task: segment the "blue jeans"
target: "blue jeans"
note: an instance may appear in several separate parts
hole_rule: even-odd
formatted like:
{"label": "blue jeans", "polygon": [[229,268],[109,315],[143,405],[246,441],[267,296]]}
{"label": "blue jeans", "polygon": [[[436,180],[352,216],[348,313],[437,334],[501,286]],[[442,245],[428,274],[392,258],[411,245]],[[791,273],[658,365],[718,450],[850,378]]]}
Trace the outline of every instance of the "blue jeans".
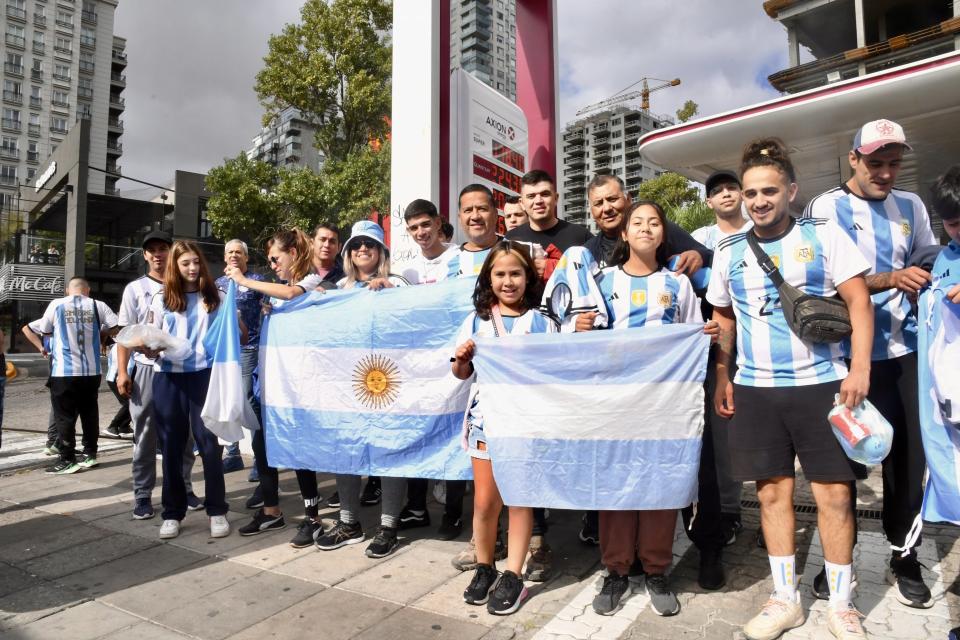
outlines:
{"label": "blue jeans", "polygon": [[[241,348],[240,359],[242,378],[245,392],[252,408],[258,420],[262,422],[261,413],[261,407],[259,401],[253,392],[253,374],[258,365],[258,346]],[[239,443],[233,443],[226,446],[224,451],[225,457],[237,456],[241,456]]]}

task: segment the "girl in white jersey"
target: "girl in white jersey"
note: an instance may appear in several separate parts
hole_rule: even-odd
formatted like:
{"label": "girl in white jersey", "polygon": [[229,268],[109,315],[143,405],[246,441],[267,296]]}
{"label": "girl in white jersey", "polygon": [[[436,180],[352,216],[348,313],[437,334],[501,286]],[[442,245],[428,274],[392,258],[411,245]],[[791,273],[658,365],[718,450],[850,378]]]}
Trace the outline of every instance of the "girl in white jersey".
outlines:
{"label": "girl in white jersey", "polygon": [[[336,285],[342,289],[367,288],[374,290],[407,285],[407,281],[401,277],[389,273],[389,251],[384,242],[383,229],[375,223],[364,220],[354,224],[350,238],[344,245],[343,251],[345,276]],[[360,504],[377,504],[367,499],[361,501],[361,476],[349,474],[336,474],[337,492],[340,503],[340,515],[332,528],[317,538],[317,547],[322,550],[332,550],[343,546],[362,542],[365,537],[358,519]],[[365,551],[367,557],[380,558],[392,554],[399,545],[397,534],[406,484],[405,478],[381,477],[381,521],[376,534]],[[375,495],[369,488],[364,490],[364,497]],[[371,477],[371,483],[376,481]]]}
{"label": "girl in white jersey", "polygon": [[[276,283],[246,278],[239,268],[230,266],[225,267],[225,274],[240,286],[244,286],[269,296],[271,305],[296,298],[319,288],[323,279],[313,271],[311,239],[298,229],[279,231],[266,244],[269,264],[281,282]],[[264,430],[265,426],[253,432],[252,442],[259,479],[258,491],[247,501],[248,509],[260,506],[249,523],[239,528],[239,534],[248,536],[284,528],[286,524],[279,506],[278,470],[268,464]],[[299,469],[295,472],[305,511],[305,516],[290,544],[297,549],[312,545],[317,534],[322,530],[319,515],[319,495],[316,474],[313,470]]]}
{"label": "girl in white jersey", "polygon": [[[467,418],[468,451],[472,460],[475,490],[473,527],[476,546],[477,568],[473,579],[463,594],[465,602],[476,605],[486,603],[489,613],[501,615],[511,614],[518,609],[528,594],[521,577],[522,565],[527,554],[533,527],[533,510],[528,507],[509,507],[509,516],[507,569],[498,580],[494,560],[497,526],[503,502],[493,476],[492,467],[483,430],[483,420],[478,396],[475,396]],[[466,318],[457,339],[458,345],[452,366],[453,374],[462,380],[474,376],[472,359],[476,348],[472,336],[502,336],[507,334],[556,333],[556,327],[551,320],[537,312],[541,293],[541,282],[537,275],[536,267],[526,247],[519,243],[503,240],[493,247],[482,266],[473,297],[476,310]]]}
{"label": "girl in white jersey", "polygon": [[[702,323],[699,302],[688,278],[666,268],[667,219],[662,209],[656,202],[641,200],[628,207],[620,225],[620,238],[611,255],[610,266],[602,270],[598,282],[605,301],[609,328],[615,330],[680,323]],[[608,571],[601,590],[593,602],[594,611],[602,615],[611,615],[619,609],[622,598],[629,588],[628,571],[638,558],[646,574],[646,584],[654,611],[663,616],[675,615],[680,609],[679,601],[670,587],[666,573],[671,564],[673,537],[677,516],[677,509],[638,511],[601,511],[600,516],[600,542],[603,564]],[[577,331],[593,330],[593,313],[577,317]],[[709,322],[704,331],[715,339],[720,330],[716,322]]]}
{"label": "girl in white jersey", "polygon": [[187,509],[187,494],[182,473],[182,460],[188,432],[192,432],[203,461],[205,492],[204,505],[209,516],[211,537],[229,536],[230,527],[225,516],[228,511],[226,499],[221,447],[216,436],[206,428],[200,414],[206,398],[213,356],[205,351],[203,341],[209,326],[219,309],[221,298],[201,251],[194,242],[178,241],[173,244],[165,269],[162,294],[155,296],[148,321],[165,331],[188,341],[193,353],[183,361],[170,361],[163,352],[155,353],[143,349],[148,357],[155,358],[153,386],[154,413],[163,453],[162,523],[159,538],[172,538],[177,536]]}

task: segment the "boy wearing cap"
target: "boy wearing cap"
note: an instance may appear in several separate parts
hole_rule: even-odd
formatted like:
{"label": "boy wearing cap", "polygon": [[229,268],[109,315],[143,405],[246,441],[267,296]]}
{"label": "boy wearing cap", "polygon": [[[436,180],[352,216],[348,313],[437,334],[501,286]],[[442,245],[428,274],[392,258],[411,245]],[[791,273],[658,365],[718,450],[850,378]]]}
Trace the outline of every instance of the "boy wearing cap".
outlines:
{"label": "boy wearing cap", "polygon": [[[135,365],[132,376],[127,372],[131,350],[118,344],[117,352],[118,370],[116,383],[120,394],[130,398],[131,419],[134,429],[134,443],[132,470],[135,504],[133,519],[148,519],[154,516],[151,495],[156,483],[156,455],[158,451],[157,435],[152,413],[152,392],[155,362],[139,351],[134,355]],[[136,324],[147,324],[153,298],[161,292],[164,271],[173,241],[171,235],[156,229],[145,236],[142,244],[143,258],[148,268],[148,273],[128,284],[123,292],[119,317],[120,327]],[[193,510],[203,509],[203,504],[193,492],[190,478],[195,457],[192,436],[188,436],[183,459],[183,475],[188,497],[188,509]]]}
{"label": "boy wearing cap", "polygon": [[[872,295],[875,321],[869,399],[894,427],[894,438],[891,453],[883,462],[883,528],[892,550],[887,576],[888,581],[895,585],[897,599],[911,608],[927,608],[933,605],[931,594],[922,578],[915,545],[907,546],[907,537],[921,507],[925,461],[920,432],[917,366],[917,325],[910,302],[930,279],[930,273],[917,266],[908,266],[912,255],[922,248],[937,244],[925,206],[916,194],[894,188],[905,151],[911,150],[901,125],[882,119],[866,123],[856,134],[848,159],[853,175],[843,184],[810,200],[803,217],[828,218],[838,223],[856,244],[871,266],[865,281]],[[822,571],[814,583],[814,595],[822,598],[828,594]],[[849,343],[844,343],[845,354],[849,358]]]}
{"label": "boy wearing cap", "polygon": [[709,208],[713,211],[716,221],[713,225],[708,225],[694,230],[690,235],[698,242],[711,251],[715,250],[717,243],[721,240],[733,234],[746,231],[752,227],[752,222],[743,215],[741,191],[741,183],[735,172],[728,170],[722,169],[713,172],[705,181],[706,202]]}

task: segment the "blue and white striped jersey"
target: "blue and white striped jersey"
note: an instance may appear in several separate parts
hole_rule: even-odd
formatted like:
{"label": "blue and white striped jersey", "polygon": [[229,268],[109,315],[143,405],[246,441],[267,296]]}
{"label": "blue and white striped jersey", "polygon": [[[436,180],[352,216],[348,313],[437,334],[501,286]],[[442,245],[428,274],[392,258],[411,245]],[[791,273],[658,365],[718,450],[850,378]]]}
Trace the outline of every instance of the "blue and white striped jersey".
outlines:
{"label": "blue and white striped jersey", "polygon": [[[819,384],[845,378],[847,371],[839,344],[817,344],[801,341],[790,329],[782,312],[777,289],[760,267],[747,242],[745,232],[729,237],[718,244],[706,298],[715,307],[732,307],[737,321],[737,365],[736,383],[756,387],[783,387]],[[775,240],[761,240],[760,245],[778,267],[785,281],[809,294],[832,297],[837,294],[836,286],[867,271],[869,265],[849,238],[832,221],[808,218],[792,221],[787,234]]]}
{"label": "blue and white striped jersey", "polygon": [[614,329],[641,327],[647,325],[662,325],[678,323],[698,323],[703,322],[697,297],[687,276],[664,269],[646,276],[633,276],[624,271],[621,265],[604,268],[598,277],[598,283],[605,302],[608,316],[607,328]]}
{"label": "blue and white striped jersey", "polygon": [[[115,382],[118,376],[118,366],[117,349],[118,345],[114,343],[109,348],[107,356],[107,371],[104,378],[109,382]],[[132,357],[128,361],[127,373],[132,376],[133,370],[135,366],[135,362]]]}
{"label": "blue and white striped jersey", "polygon": [[[210,314],[204,304],[200,292],[186,293],[187,307],[184,312],[173,312],[164,305],[162,291],[153,300],[151,308],[152,316],[151,323],[167,333],[189,341],[193,352],[187,359],[177,362],[166,359],[162,352],[154,364],[154,370],[158,372],[172,373],[195,372],[210,368],[213,362],[213,355],[206,352],[203,344],[203,340],[210,324],[220,310],[220,306]],[[218,291],[222,302],[224,294]]]}
{"label": "blue and white striped jersey", "polygon": [[[439,281],[447,279],[462,278],[479,276],[483,263],[493,247],[480,250],[469,250],[465,248],[466,242],[454,251],[449,251],[443,255],[448,255],[447,262],[446,273],[445,277],[441,277]],[[504,239],[498,235],[497,240],[500,241]]]}
{"label": "blue and white striped jersey", "polygon": [[50,356],[52,377],[71,377],[101,375],[100,354],[100,331],[117,326],[118,317],[105,303],[84,296],[76,295],[53,300],[48,306],[42,318],[29,324],[31,330],[39,334],[51,334]]}
{"label": "blue and white striped jersey", "polygon": [[[883,200],[869,200],[855,195],[844,185],[819,195],[810,202],[804,212],[804,217],[831,219],[837,223],[856,244],[870,266],[868,276],[903,269],[916,249],[938,244],[931,228],[929,216],[920,198],[912,193],[895,189]],[[895,289],[872,294],[875,322],[872,359],[876,361],[894,358],[917,350],[917,324],[906,293]],[[843,345],[845,355],[849,356],[849,341]]]}
{"label": "blue and white striped jersey", "polygon": [[[717,224],[714,224],[702,227],[695,230],[689,235],[709,250],[714,251],[718,243],[722,240],[734,234],[726,234],[720,231]],[[741,229],[739,233],[747,232],[753,225],[752,220],[747,220],[745,225]]]}
{"label": "blue and white striped jersey", "polygon": [[[119,326],[123,327],[138,324],[148,324],[148,318],[153,299],[162,288],[163,283],[148,276],[143,276],[126,285],[123,292],[119,314]],[[155,362],[142,353],[136,351],[133,355],[134,361],[141,364],[152,366]]]}

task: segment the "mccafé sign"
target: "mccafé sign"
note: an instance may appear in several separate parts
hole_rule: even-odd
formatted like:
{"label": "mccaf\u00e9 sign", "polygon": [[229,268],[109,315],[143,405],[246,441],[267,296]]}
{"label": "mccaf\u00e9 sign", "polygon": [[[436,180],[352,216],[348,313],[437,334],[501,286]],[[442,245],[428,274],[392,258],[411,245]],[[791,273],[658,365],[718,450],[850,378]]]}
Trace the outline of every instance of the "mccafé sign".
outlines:
{"label": "mccaf\u00e9 sign", "polygon": [[64,289],[64,268],[60,266],[44,266],[7,264],[0,269],[0,302],[8,300],[30,300],[41,301],[52,300],[63,295]]}

